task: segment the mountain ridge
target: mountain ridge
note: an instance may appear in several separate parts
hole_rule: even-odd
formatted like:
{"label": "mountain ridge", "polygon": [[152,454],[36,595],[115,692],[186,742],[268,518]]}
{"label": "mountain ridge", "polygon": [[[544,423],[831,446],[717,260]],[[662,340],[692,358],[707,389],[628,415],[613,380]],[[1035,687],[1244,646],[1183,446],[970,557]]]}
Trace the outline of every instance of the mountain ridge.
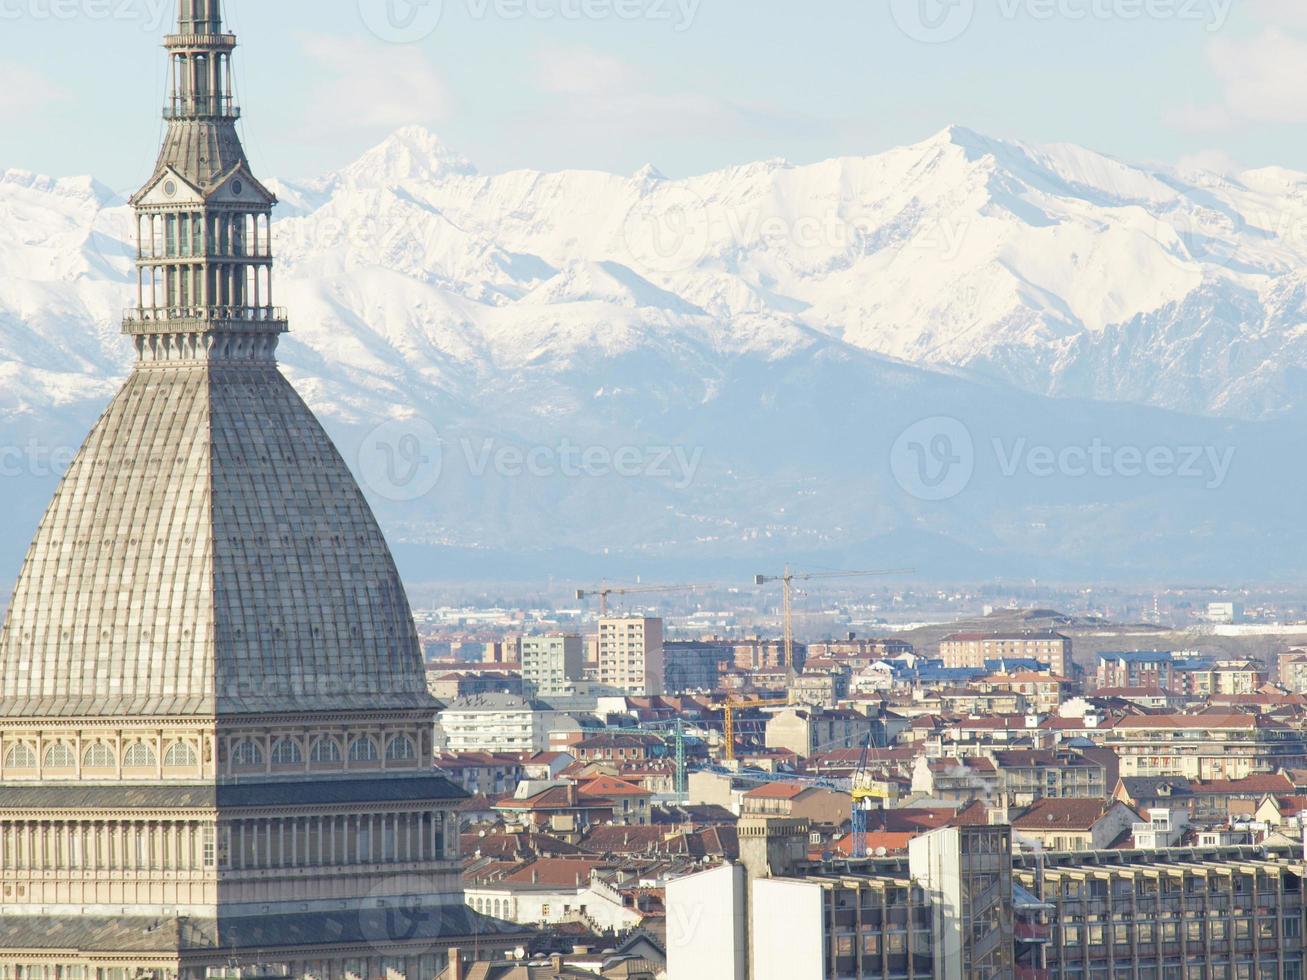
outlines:
{"label": "mountain ridge", "polygon": [[[1266,542],[1267,575],[1295,575],[1303,563],[1293,508],[1273,491],[1302,479],[1297,431],[1307,359],[1307,234],[1307,175],[1271,168],[1230,176],[1134,166],[1076,146],[1037,147],[954,127],[910,147],[804,165],[773,159],[679,180],[647,167],[630,177],[583,170],[485,175],[425,129],[403,129],[343,169],[308,181],[268,181],[284,201],[274,228],[276,301],[292,311],[282,365],[342,446],[403,553],[461,555],[586,554],[630,561],[726,560],[769,551],[828,555],[850,542],[914,541],[933,552],[917,564],[944,568],[952,556],[988,554],[1004,573],[1085,574],[1115,566],[1142,575],[1189,567],[1252,540]],[[117,322],[134,289],[130,211],[92,178],[53,179],[9,170],[0,180],[0,412],[11,446],[74,447],[131,363]],[[1109,435],[1117,446],[1238,448],[1229,483],[1202,491],[1176,477],[1103,481],[1002,472],[1001,458],[1017,445],[1077,450]],[[905,467],[900,436],[932,418],[972,442],[976,474],[948,500],[927,500]],[[610,454],[700,453],[703,465],[687,488],[654,472],[574,478],[558,470],[560,440]],[[379,439],[445,463],[429,491],[412,499],[375,470]],[[539,474],[474,473],[457,449],[490,446],[553,459],[554,470]],[[23,519],[52,492],[54,473],[22,472],[8,484]],[[0,554],[22,554],[29,525],[0,540]],[[1075,554],[1049,555],[1051,541],[1075,542]],[[1140,535],[1126,516],[1159,531]]]}

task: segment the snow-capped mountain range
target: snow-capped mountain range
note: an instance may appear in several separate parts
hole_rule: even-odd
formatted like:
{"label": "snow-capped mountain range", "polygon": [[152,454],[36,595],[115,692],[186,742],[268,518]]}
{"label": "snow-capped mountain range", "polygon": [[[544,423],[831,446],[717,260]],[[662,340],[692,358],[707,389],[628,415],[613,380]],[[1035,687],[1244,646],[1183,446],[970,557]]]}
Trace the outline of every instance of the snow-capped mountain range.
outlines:
{"label": "snow-capped mountain range", "polygon": [[[278,193],[276,302],[291,309],[292,332],[281,347],[284,367],[356,466],[414,574],[453,575],[487,555],[662,563],[665,568],[774,555],[863,561],[888,550],[933,572],[1047,574],[1293,574],[1303,566],[1290,490],[1303,475],[1297,422],[1307,411],[1300,381],[1307,356],[1307,175],[1272,168],[1230,176],[1134,166],[1073,146],[1034,147],[953,128],[913,147],[800,167],[773,160],[679,181],[647,168],[631,177],[581,171],[484,175],[422,128],[401,130],[344,170],[308,182],[269,182]],[[122,198],[89,178],[54,179],[13,171],[0,175],[0,404],[9,488],[0,497],[21,520],[0,542],[3,568],[15,567],[56,474],[32,457],[75,446],[131,365],[118,322],[134,295],[130,212]],[[1084,474],[1074,461],[1098,446],[1155,454],[1141,470],[1115,456]],[[1207,470],[1178,465],[1195,448]]]}

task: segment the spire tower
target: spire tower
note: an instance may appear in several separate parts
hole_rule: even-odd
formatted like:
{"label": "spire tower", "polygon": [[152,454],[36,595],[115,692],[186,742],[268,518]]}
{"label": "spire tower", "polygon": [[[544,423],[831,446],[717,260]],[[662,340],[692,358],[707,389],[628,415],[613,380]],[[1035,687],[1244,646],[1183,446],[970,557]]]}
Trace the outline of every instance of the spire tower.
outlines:
{"label": "spire tower", "polygon": [[420,642],[398,569],[368,503],[327,433],[275,364],[274,349],[287,321],[272,304],[270,215],[276,199],[255,179],[240,144],[230,78],[235,38],[223,31],[217,0],[180,0],[178,30],[166,38],[171,80],[166,135],[155,172],[134,200],[140,232],[137,302],[125,318],[139,361],[68,468],[28,551],[0,636],[0,978],[179,980],[230,977],[432,980],[471,948],[496,959],[525,941],[520,929],[482,917],[463,902],[458,807],[466,795],[431,765],[437,704],[428,691]]}
{"label": "spire tower", "polygon": [[125,332],[134,338],[141,363],[174,363],[199,360],[273,360],[278,336],[287,330],[285,314],[272,301],[271,211],[277,200],[253,175],[236,130],[240,112],[234,97],[231,62],[237,38],[223,29],[219,0],[179,0],[178,28],[164,40],[169,62],[169,97],[162,113],[168,127],[153,175],[132,200],[137,219],[137,303],[125,316]]}

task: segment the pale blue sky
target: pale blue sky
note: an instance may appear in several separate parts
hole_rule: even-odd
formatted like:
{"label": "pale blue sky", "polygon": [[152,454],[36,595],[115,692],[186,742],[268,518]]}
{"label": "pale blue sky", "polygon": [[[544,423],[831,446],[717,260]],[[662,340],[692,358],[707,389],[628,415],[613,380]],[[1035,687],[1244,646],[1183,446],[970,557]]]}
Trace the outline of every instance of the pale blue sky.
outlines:
{"label": "pale blue sky", "polygon": [[[515,168],[590,167],[629,173],[650,161],[673,177],[767,157],[809,161],[836,155],[869,153],[925,138],[954,121],[989,134],[1038,142],[1072,141],[1134,161],[1207,160],[1307,168],[1307,3],[1302,0],[445,0],[439,25],[412,43],[393,43],[377,35],[402,33],[405,14],[416,15],[410,33],[424,33],[432,7],[404,8],[408,0],[226,0],[229,21],[241,36],[238,64],[248,149],[262,173],[287,177],[312,176],[349,162],[399,124],[424,123],[486,173]],[[59,175],[93,173],[117,189],[131,188],[148,174],[157,142],[164,75],[159,18],[174,0],[0,0],[0,165]]]}

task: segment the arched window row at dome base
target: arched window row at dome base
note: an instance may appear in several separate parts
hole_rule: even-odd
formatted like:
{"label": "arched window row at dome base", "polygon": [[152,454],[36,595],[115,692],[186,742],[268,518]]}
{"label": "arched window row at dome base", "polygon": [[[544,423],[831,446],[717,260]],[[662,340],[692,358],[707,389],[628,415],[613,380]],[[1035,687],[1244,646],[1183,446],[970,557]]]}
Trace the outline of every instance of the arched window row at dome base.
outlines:
{"label": "arched window row at dome base", "polygon": [[218,776],[247,776],[256,775],[285,776],[358,772],[417,771],[432,768],[433,730],[431,723],[424,722],[380,726],[306,727],[293,730],[281,728],[223,732],[218,743]]}
{"label": "arched window row at dome base", "polygon": [[77,781],[94,782],[210,779],[214,774],[215,741],[212,731],[197,726],[191,729],[155,728],[128,728],[80,730],[69,728],[50,730],[0,732],[0,781],[30,782],[37,781]]}

